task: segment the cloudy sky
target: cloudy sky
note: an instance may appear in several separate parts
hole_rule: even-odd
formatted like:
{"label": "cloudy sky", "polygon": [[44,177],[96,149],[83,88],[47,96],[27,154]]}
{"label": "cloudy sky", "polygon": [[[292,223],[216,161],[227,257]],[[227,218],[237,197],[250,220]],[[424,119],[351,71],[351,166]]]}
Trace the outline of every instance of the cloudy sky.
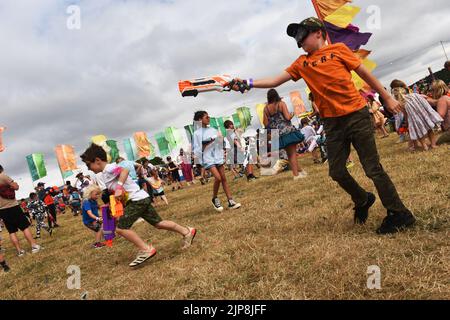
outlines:
{"label": "cloudy sky", "polygon": [[[208,93],[195,98],[181,98],[177,86],[178,80],[221,74],[258,78],[277,74],[291,64],[301,53],[294,41],[285,34],[287,24],[315,15],[310,0],[256,0],[224,1],[190,0],[82,0],[78,1],[44,0],[1,0],[0,5],[0,39],[1,43],[0,66],[0,126],[7,126],[4,136],[6,151],[0,154],[0,161],[7,173],[21,184],[20,197],[25,195],[33,188],[25,158],[29,153],[44,152],[49,176],[42,181],[51,184],[62,184],[53,149],[58,144],[71,144],[80,155],[92,135],[102,134],[119,141],[132,135],[136,131],[145,131],[151,136],[168,126],[181,127],[190,122],[194,111],[205,108],[212,116],[229,115],[239,106],[256,104],[265,100],[265,91],[257,90],[244,95],[237,93]],[[388,0],[355,0],[352,4],[363,8],[354,22],[362,31],[375,33],[366,48],[373,51],[371,57],[380,66],[374,72],[387,87],[393,77],[412,82],[426,76],[429,65],[435,71],[442,69],[445,58],[439,40],[445,41],[446,50],[450,55],[450,7],[447,0],[414,1]],[[81,11],[81,29],[67,28],[68,5],[78,5]],[[372,5],[379,6],[381,15],[379,29],[370,30],[366,23],[370,15],[365,10]],[[285,96],[293,89],[303,90],[305,85],[301,82],[282,85],[278,91]]]}

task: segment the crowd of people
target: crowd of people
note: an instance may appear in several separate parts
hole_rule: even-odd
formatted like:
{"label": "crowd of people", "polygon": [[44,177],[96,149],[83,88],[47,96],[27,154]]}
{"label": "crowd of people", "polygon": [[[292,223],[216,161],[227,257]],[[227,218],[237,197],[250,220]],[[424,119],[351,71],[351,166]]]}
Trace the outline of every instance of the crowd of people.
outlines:
{"label": "crowd of people", "polygon": [[[399,137],[399,143],[407,142],[410,151],[435,149],[442,144],[450,142],[450,97],[448,85],[440,79],[432,82],[429,92],[414,92],[401,80],[392,80],[389,91],[361,64],[361,60],[344,44],[326,45],[324,24],[316,18],[308,18],[300,23],[289,25],[287,32],[308,55],[303,55],[278,76],[259,80],[235,78],[236,82],[246,83],[248,91],[254,88],[268,88],[267,101],[263,114],[264,129],[247,136],[230,121],[225,122],[226,136],[210,125],[210,117],[206,111],[196,111],[193,120],[196,125],[190,150],[181,149],[175,160],[167,156],[165,164],[152,165],[149,159],[130,161],[120,157],[113,163],[108,163],[106,151],[93,143],[80,157],[94,175],[88,176],[78,173],[74,187],[69,181],[64,187],[46,187],[41,181],[27,200],[17,201],[14,194],[20,186],[4,173],[0,165],[0,216],[20,257],[25,254],[17,238],[17,232],[21,230],[33,253],[40,252],[41,246],[35,242],[40,238],[42,228],[52,237],[54,228],[58,228],[58,216],[71,210],[74,217],[81,215],[81,223],[95,234],[93,248],[103,248],[102,218],[99,213],[100,203],[108,204],[112,195],[125,205],[124,214],[117,222],[116,233],[134,245],[139,252],[129,266],[136,267],[156,255],[156,249],[145,241],[131,228],[140,218],[158,229],[168,230],[179,234],[183,240],[183,249],[190,248],[197,233],[196,229],[163,219],[154,207],[170,204],[164,187],[171,186],[174,192],[195,184],[197,178],[203,186],[213,179],[211,205],[218,212],[224,211],[218,190],[223,189],[229,210],[237,210],[242,206],[233,196],[232,186],[227,179],[226,169],[237,179],[246,176],[248,182],[256,181],[255,168],[261,168],[261,174],[274,174],[291,169],[294,181],[303,181],[309,176],[298,162],[299,154],[311,153],[314,164],[321,165],[328,162],[330,176],[351,198],[354,204],[354,223],[364,224],[376,199],[375,194],[365,191],[347,171],[352,166],[351,145],[355,149],[366,174],[373,182],[387,214],[377,231],[380,235],[394,233],[414,225],[415,217],[401,200],[392,181],[381,165],[376,143],[376,135],[383,139],[395,132]],[[309,97],[314,112],[311,116],[302,118],[299,127],[292,124],[293,115],[275,88],[289,80],[298,81],[301,77],[312,90]],[[368,94],[357,90],[351,80],[350,70],[355,71],[374,91]],[[0,249],[0,264],[6,272],[9,268]],[[30,229],[34,219],[35,238]]]}

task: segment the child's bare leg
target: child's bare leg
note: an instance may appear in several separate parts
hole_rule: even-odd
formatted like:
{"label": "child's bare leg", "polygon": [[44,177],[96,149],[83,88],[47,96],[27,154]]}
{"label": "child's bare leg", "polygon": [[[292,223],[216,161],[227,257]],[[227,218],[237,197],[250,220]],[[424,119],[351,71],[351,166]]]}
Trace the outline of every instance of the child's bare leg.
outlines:
{"label": "child's bare leg", "polygon": [[226,195],[228,199],[228,200],[232,199],[232,195],[228,184],[227,181],[225,173],[225,169],[223,165],[218,168],[218,169],[221,179],[222,186]]}
{"label": "child's bare leg", "polygon": [[96,243],[101,242],[103,235],[103,231],[101,230],[97,232],[96,231],[95,241]]}
{"label": "child's bare leg", "polygon": [[161,199],[167,204],[165,205],[169,205],[168,201],[166,196],[164,195],[165,196],[161,196]]}
{"label": "child's bare leg", "polygon": [[160,229],[175,232],[180,234],[183,236],[185,236],[189,234],[189,229],[185,227],[181,226],[174,222],[172,221],[164,220],[154,225],[157,229]]}
{"label": "child's bare leg", "polygon": [[216,167],[212,167],[210,170],[210,171],[214,178],[213,193],[213,198],[216,198],[218,194],[219,188],[222,181],[221,175]]}
{"label": "child's bare leg", "polygon": [[429,148],[427,143],[426,142],[426,138],[425,136],[419,139],[419,140],[422,146],[424,151],[427,151]]}
{"label": "child's bare leg", "polygon": [[10,239],[13,244],[18,252],[21,250],[20,244],[18,239],[16,233],[12,233],[10,234],[9,235]]}
{"label": "child's bare leg", "polygon": [[119,235],[123,237],[127,240],[131,242],[141,251],[148,251],[148,247],[146,243],[141,239],[137,233],[132,230],[128,230],[122,229],[117,228],[116,231]]}
{"label": "child's bare leg", "polygon": [[36,245],[36,243],[30,230],[30,228],[26,228],[26,229],[22,231],[24,235],[24,236],[28,242],[32,247]]}
{"label": "child's bare leg", "polygon": [[428,137],[430,141],[431,145],[431,148],[438,148],[437,143],[436,145],[437,139],[437,138],[433,130],[430,130],[428,133]]}
{"label": "child's bare leg", "polygon": [[298,164],[297,160],[296,145],[291,145],[287,147],[286,150],[288,157],[289,162],[294,176],[298,176],[299,174],[299,169],[301,170],[301,168],[299,168]]}

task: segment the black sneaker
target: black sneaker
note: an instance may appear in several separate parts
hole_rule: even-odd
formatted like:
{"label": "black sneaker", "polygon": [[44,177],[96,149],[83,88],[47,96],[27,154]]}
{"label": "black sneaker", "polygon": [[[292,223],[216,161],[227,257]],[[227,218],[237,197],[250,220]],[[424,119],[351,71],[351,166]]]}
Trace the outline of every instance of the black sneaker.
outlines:
{"label": "black sneaker", "polygon": [[2,266],[2,267],[4,271],[5,272],[9,272],[10,271],[10,267],[6,264],[6,261]]}
{"label": "black sneaker", "polygon": [[388,211],[388,215],[384,219],[381,225],[376,231],[377,234],[391,234],[405,229],[414,225],[416,220],[412,213],[408,211],[406,212],[395,213],[395,212]]}
{"label": "black sneaker", "polygon": [[368,217],[368,212],[369,208],[373,205],[376,199],[375,195],[369,192],[366,194],[368,195],[368,199],[365,205],[361,207],[355,207],[354,210],[355,211],[354,216],[354,223],[357,224],[365,224],[366,221]]}
{"label": "black sneaker", "polygon": [[252,174],[251,174],[247,176],[247,180],[248,182],[253,181],[259,178],[257,178],[257,177]]}
{"label": "black sneaker", "polygon": [[224,210],[224,209],[220,202],[219,197],[218,199],[217,197],[212,199],[212,203],[216,211],[221,212]]}

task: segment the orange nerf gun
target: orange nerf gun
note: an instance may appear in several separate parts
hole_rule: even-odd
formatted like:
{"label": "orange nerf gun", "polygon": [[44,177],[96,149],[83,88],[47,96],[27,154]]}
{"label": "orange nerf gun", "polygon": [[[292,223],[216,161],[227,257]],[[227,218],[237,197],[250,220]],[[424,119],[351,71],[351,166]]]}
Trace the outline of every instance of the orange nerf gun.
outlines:
{"label": "orange nerf gun", "polygon": [[242,82],[234,80],[231,76],[227,75],[223,75],[219,76],[206,77],[192,80],[179,81],[178,86],[181,93],[183,97],[191,96],[196,97],[200,93],[214,91],[222,92],[225,91],[231,91],[234,85],[239,85],[239,91],[243,93],[251,88],[246,81]]}
{"label": "orange nerf gun", "polygon": [[124,215],[124,208],[122,202],[116,200],[115,196],[111,194],[110,199],[110,204],[109,202],[110,208],[111,216],[116,219]]}

